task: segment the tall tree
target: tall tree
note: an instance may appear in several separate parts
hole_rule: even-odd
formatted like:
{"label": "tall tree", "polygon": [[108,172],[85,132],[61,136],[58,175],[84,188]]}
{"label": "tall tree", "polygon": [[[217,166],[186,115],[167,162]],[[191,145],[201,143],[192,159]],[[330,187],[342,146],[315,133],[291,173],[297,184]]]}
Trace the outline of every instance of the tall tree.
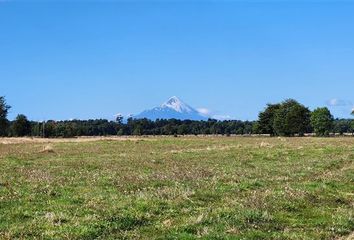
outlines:
{"label": "tall tree", "polygon": [[7,134],[7,130],[9,125],[9,123],[7,119],[8,112],[11,107],[6,103],[5,97],[1,96],[0,97],[0,136],[5,136]]}
{"label": "tall tree", "polygon": [[334,119],[328,108],[324,107],[322,108],[318,108],[314,110],[311,114],[311,124],[317,136],[329,136],[330,131],[333,130],[334,124]]}
{"label": "tall tree", "polygon": [[13,135],[16,136],[20,137],[23,136],[27,136],[31,134],[31,125],[26,116],[22,114],[19,114],[13,123],[12,127]]}
{"label": "tall tree", "polygon": [[[353,136],[354,134],[354,120],[352,120],[351,123],[351,130]],[[354,108],[351,113],[354,117]]]}
{"label": "tall tree", "polygon": [[262,112],[259,113],[258,120],[257,129],[258,133],[264,134],[268,134],[272,135],[272,136],[276,134],[273,125],[274,127],[274,119],[276,111],[280,108],[280,104],[267,104],[267,105],[266,109]]}
{"label": "tall tree", "polygon": [[124,119],[123,115],[119,114],[117,114],[116,117],[116,121],[118,125],[121,125],[123,123],[123,119]]}
{"label": "tall tree", "polygon": [[273,127],[277,135],[286,136],[294,136],[296,133],[300,136],[304,135],[304,133],[308,132],[310,128],[310,110],[295,100],[291,99],[287,99],[281,103],[279,108],[275,112]]}
{"label": "tall tree", "polygon": [[333,125],[333,132],[338,133],[341,135],[343,135],[345,133],[351,133],[351,119],[335,119]]}

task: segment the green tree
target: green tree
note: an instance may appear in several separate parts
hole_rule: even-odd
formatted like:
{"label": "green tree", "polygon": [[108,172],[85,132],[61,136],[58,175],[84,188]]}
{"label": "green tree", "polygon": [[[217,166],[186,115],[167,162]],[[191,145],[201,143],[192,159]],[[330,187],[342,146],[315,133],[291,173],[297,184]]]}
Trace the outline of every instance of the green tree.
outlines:
{"label": "green tree", "polygon": [[117,124],[120,125],[124,124],[123,123],[123,119],[124,119],[123,115],[119,114],[117,114],[116,116],[116,120],[115,118]]}
{"label": "green tree", "polygon": [[19,114],[13,123],[12,127],[13,135],[18,137],[27,136],[31,134],[31,125],[26,116],[22,114]]}
{"label": "green tree", "polygon": [[308,132],[310,128],[310,110],[295,100],[289,99],[282,102],[279,107],[275,112],[273,127],[276,134],[282,136],[293,136],[297,133],[300,137],[304,135],[304,133]]}
{"label": "green tree", "polygon": [[189,128],[188,130],[188,125],[186,124],[181,124],[183,125],[179,125],[177,129],[177,133],[180,135],[183,135],[188,134]]}
{"label": "green tree", "polygon": [[9,121],[7,119],[8,112],[11,107],[6,103],[5,97],[1,96],[0,97],[0,136],[4,136],[7,134],[7,130],[9,125]]}
{"label": "green tree", "polygon": [[251,130],[252,134],[259,134],[260,133],[259,122],[258,121],[256,122],[252,125],[252,132]]}
{"label": "green tree", "polygon": [[334,119],[328,108],[324,107],[322,108],[318,108],[313,111],[311,115],[311,124],[317,136],[329,136],[330,131],[333,129],[334,124]]}
{"label": "green tree", "polygon": [[48,121],[43,125],[44,129],[44,137],[52,137],[56,134],[55,133],[56,124],[54,120],[50,120]]}
{"label": "green tree", "polygon": [[334,121],[333,128],[333,132],[338,133],[341,135],[345,134],[343,133],[347,133],[351,132],[351,128],[350,123],[351,125],[351,120],[349,119],[335,119]]}
{"label": "green tree", "polygon": [[350,127],[350,129],[349,129],[353,136],[354,134],[354,120],[351,120]]}
{"label": "green tree", "polygon": [[124,131],[123,128],[120,128],[117,133],[118,136],[120,136],[124,135]]}
{"label": "green tree", "polygon": [[257,132],[261,134],[269,134],[273,136],[276,134],[273,125],[274,127],[274,119],[276,111],[280,108],[280,104],[267,104],[267,105],[266,109],[262,112],[260,112],[258,117]]}
{"label": "green tree", "polygon": [[143,129],[141,125],[138,124],[136,125],[135,126],[132,134],[135,135],[142,135],[143,133]]}
{"label": "green tree", "polygon": [[[354,135],[354,120],[351,120],[351,125],[350,123],[352,135]],[[351,115],[353,115],[354,117],[354,108],[351,113]]]}

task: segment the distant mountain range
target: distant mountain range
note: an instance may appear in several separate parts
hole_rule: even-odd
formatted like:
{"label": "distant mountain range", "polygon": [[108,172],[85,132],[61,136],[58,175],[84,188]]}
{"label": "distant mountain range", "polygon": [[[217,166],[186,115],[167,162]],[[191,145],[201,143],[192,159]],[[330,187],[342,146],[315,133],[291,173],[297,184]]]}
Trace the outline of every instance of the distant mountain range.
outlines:
{"label": "distant mountain range", "polygon": [[134,115],[133,118],[139,119],[144,118],[151,119],[149,120],[164,119],[170,119],[175,118],[173,119],[188,120],[205,120],[209,119],[205,116],[204,116],[199,112],[195,109],[185,103],[177,97],[173,96],[160,106],[149,110],[146,110],[137,115]]}

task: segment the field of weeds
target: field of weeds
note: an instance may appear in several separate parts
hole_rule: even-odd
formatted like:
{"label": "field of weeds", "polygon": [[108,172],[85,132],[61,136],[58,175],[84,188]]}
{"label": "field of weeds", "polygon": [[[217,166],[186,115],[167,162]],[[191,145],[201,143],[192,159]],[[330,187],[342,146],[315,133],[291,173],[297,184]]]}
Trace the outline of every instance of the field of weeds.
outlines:
{"label": "field of weeds", "polygon": [[123,139],[117,138],[79,141],[73,140],[50,141],[6,139],[0,142],[0,239],[197,239],[349,239],[354,229],[354,138],[278,138],[224,137],[152,137],[148,138]]}

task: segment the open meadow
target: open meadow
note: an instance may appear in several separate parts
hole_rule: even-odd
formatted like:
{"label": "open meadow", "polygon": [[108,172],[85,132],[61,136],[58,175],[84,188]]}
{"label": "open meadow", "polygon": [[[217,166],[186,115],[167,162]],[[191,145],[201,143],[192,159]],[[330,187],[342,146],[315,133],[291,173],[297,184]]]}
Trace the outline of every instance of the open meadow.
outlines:
{"label": "open meadow", "polygon": [[75,139],[44,140],[18,139],[0,139],[0,239],[209,239],[350,239],[354,230],[354,137],[335,138],[204,137],[175,137]]}

